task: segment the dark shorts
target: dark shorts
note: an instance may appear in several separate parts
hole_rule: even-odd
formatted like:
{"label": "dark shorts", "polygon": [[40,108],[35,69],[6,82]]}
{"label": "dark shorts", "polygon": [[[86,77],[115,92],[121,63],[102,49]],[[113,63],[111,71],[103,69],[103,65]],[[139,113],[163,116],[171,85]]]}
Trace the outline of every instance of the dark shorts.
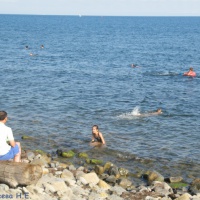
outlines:
{"label": "dark shorts", "polygon": [[10,151],[6,154],[2,156],[0,156],[0,160],[7,160],[12,159],[16,156],[15,155],[19,153],[19,147],[16,143],[15,147],[11,147]]}

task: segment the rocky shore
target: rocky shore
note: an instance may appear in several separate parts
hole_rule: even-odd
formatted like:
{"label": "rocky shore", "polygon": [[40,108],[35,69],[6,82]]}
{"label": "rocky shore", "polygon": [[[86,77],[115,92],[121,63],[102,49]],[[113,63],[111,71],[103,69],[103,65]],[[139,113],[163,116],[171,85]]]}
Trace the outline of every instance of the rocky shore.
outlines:
{"label": "rocky shore", "polygon": [[[196,178],[189,184],[184,183],[183,178],[179,176],[177,177],[164,177],[156,171],[148,171],[137,176],[139,178],[144,180],[143,184],[137,185],[131,180],[132,174],[126,169],[117,167],[114,163],[108,162],[104,163],[103,161],[94,159],[89,159],[87,154],[83,152],[77,154],[72,151],[64,152],[60,151],[56,152],[67,162],[62,162],[57,159],[53,159],[51,155],[49,155],[44,152],[39,150],[35,151],[25,150],[22,155],[22,162],[41,165],[43,170],[43,175],[36,184],[24,186],[19,185],[15,188],[12,188],[8,185],[0,183],[0,199],[21,199],[44,200],[99,200],[103,199],[108,200],[200,200],[200,179]],[[77,156],[81,161],[82,165],[76,166],[68,160],[71,156]]]}

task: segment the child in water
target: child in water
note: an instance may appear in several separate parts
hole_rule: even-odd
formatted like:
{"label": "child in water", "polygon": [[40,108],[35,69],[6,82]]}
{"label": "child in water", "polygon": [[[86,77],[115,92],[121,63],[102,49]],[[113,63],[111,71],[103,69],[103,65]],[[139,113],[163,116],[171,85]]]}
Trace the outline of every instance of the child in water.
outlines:
{"label": "child in water", "polygon": [[92,128],[92,142],[91,140],[92,145],[103,144],[105,144],[105,142],[104,138],[102,134],[99,130],[98,126],[96,125],[95,124]]}

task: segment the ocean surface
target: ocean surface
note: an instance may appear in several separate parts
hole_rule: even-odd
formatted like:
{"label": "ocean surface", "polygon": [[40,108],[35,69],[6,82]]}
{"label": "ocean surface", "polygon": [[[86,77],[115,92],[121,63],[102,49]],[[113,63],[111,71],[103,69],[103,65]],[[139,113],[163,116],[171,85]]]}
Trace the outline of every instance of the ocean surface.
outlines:
{"label": "ocean surface", "polygon": [[[165,175],[183,175],[186,180],[200,175],[200,103],[200,17],[112,17],[46,16],[12,15],[0,15],[0,72],[1,87],[0,110],[7,110],[9,119],[7,125],[12,128],[16,140],[21,141],[23,148],[40,149],[50,152],[54,152],[58,149],[74,149],[78,151],[85,151],[94,157],[109,160],[132,171],[147,169],[154,169]],[[88,145],[91,138],[91,129],[94,124],[98,124],[107,144],[105,148],[93,148]],[[193,78],[181,76],[192,66],[197,73],[197,77]],[[161,108],[164,112],[160,115],[141,115],[158,109]],[[33,141],[23,141],[20,137],[24,135],[28,135],[37,138]],[[136,69],[131,67],[132,62],[137,65]]]}

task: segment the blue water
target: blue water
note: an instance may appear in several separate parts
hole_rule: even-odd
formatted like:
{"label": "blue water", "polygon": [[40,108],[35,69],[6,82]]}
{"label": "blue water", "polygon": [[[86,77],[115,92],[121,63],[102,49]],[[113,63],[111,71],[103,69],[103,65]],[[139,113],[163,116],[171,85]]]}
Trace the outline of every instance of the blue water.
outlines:
{"label": "blue water", "polygon": [[[91,129],[93,124],[98,124],[108,145],[104,150],[94,150],[97,157],[99,151],[102,157],[116,156],[116,162],[121,157],[134,156],[144,159],[156,160],[153,167],[168,165],[175,167],[176,163],[190,164],[189,170],[196,171],[195,176],[199,174],[199,170],[195,170],[191,167],[200,164],[200,133],[200,111],[199,107],[200,97],[200,17],[104,17],[40,16],[0,15],[0,63],[1,71],[0,75],[1,87],[0,109],[8,111],[9,117],[8,126],[12,127],[16,140],[20,140],[24,147],[52,151],[58,148],[77,149],[83,151],[93,151],[88,144],[91,138]],[[144,113],[155,110],[162,107],[163,114],[158,116],[137,117],[137,112]],[[187,71],[192,65],[198,77],[192,78],[182,76],[183,72]],[[37,142],[28,143],[21,140],[21,135],[28,135],[38,138]],[[126,164],[130,169],[133,162],[130,158]],[[138,64],[138,68],[131,68],[131,63]],[[44,49],[39,48],[43,43]]]}

